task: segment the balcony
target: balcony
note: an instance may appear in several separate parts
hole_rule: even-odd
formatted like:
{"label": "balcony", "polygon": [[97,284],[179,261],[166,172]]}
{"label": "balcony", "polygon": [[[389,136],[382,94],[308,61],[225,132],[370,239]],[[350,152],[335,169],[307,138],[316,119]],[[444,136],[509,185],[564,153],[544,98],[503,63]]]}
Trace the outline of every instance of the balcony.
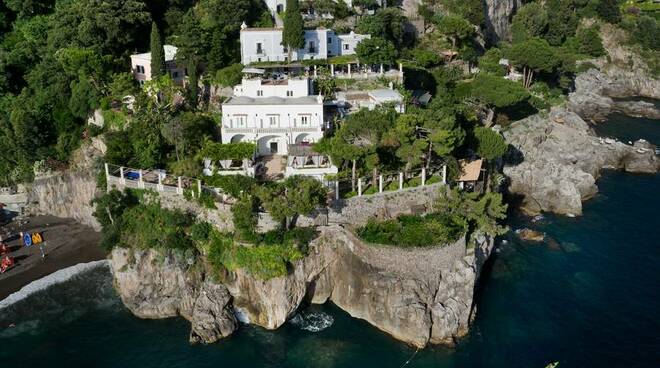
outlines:
{"label": "balcony", "polygon": [[223,125],[222,131],[226,133],[237,134],[235,133],[246,134],[272,134],[295,133],[313,133],[321,131],[321,127],[301,127],[279,128],[230,128]]}

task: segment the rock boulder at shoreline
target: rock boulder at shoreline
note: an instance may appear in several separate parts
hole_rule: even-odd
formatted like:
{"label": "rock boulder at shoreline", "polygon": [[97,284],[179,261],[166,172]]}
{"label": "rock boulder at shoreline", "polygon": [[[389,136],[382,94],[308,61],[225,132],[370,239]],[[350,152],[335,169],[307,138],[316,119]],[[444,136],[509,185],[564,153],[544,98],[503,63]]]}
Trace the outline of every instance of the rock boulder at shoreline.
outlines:
{"label": "rock boulder at shoreline", "polygon": [[573,214],[578,215],[582,213],[582,202],[597,194],[596,180],[603,168],[624,169],[629,172],[644,173],[655,173],[660,166],[660,161],[655,154],[655,148],[648,143],[638,142],[633,146],[616,141],[599,138],[593,133],[588,124],[575,113],[561,107],[555,107],[547,114],[537,114],[511,124],[503,133],[507,141],[514,147],[506,161],[504,172],[510,179],[509,192],[522,197],[522,208],[524,212],[534,215],[547,211],[563,214]]}

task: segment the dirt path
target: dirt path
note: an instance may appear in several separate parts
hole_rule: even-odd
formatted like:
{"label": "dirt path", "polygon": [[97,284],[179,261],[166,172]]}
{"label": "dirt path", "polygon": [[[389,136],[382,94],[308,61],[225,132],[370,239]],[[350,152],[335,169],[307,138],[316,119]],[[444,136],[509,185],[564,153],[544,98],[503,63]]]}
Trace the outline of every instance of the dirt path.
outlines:
{"label": "dirt path", "polygon": [[[13,221],[5,226],[0,227],[0,233],[10,248],[12,256],[16,262],[15,266],[0,276],[0,300],[17,291],[27,284],[58,270],[81,263],[104,259],[107,254],[99,245],[101,234],[70,219],[65,219],[49,216],[26,218],[27,224],[21,224],[17,221]],[[47,256],[43,259],[38,245],[24,247],[18,233],[21,231],[32,232],[36,231],[41,232],[44,240],[44,251]]]}

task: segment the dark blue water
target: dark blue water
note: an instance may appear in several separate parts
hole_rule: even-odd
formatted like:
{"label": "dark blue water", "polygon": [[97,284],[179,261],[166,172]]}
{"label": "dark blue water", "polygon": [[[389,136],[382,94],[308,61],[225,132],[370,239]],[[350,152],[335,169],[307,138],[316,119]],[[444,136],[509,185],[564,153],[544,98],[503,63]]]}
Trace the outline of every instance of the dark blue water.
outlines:
{"label": "dark blue water", "polygon": [[353,319],[333,305],[313,307],[311,312],[333,316],[334,324],[319,332],[310,332],[290,323],[273,332],[246,325],[230,338],[216,344],[192,346],[188,344],[189,324],[182,319],[142,320],[135,318],[123,307],[112,289],[109,274],[101,271],[86,275],[27,300],[0,314],[0,328],[12,320],[17,326],[0,331],[0,362],[9,367],[391,367],[400,367],[413,356],[407,367],[542,367],[557,360],[561,367],[659,367],[660,363],[660,218],[660,175],[642,176],[607,171],[598,183],[602,193],[586,204],[582,218],[547,217],[536,224],[522,217],[511,219],[511,228],[530,227],[546,232],[547,240],[542,244],[523,243],[511,233],[499,248],[484,275],[478,295],[478,314],[470,334],[455,350],[437,347],[427,348],[414,355],[415,350],[394,340],[362,321]]}

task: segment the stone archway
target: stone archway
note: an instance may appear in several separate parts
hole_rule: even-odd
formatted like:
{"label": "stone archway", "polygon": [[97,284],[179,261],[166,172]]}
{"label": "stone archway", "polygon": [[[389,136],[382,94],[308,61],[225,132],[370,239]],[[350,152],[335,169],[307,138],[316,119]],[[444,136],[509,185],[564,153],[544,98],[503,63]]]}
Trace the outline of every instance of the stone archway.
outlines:
{"label": "stone archway", "polygon": [[245,137],[245,135],[241,134],[237,134],[231,137],[233,138],[230,139],[230,143],[237,143],[242,142]]}
{"label": "stone archway", "polygon": [[283,137],[275,135],[270,135],[259,138],[257,142],[258,151],[260,155],[285,155],[287,152],[286,140]]}
{"label": "stone archway", "polygon": [[297,135],[295,139],[295,144],[309,144],[314,143],[314,141],[310,134],[304,133],[300,133],[302,134]]}

